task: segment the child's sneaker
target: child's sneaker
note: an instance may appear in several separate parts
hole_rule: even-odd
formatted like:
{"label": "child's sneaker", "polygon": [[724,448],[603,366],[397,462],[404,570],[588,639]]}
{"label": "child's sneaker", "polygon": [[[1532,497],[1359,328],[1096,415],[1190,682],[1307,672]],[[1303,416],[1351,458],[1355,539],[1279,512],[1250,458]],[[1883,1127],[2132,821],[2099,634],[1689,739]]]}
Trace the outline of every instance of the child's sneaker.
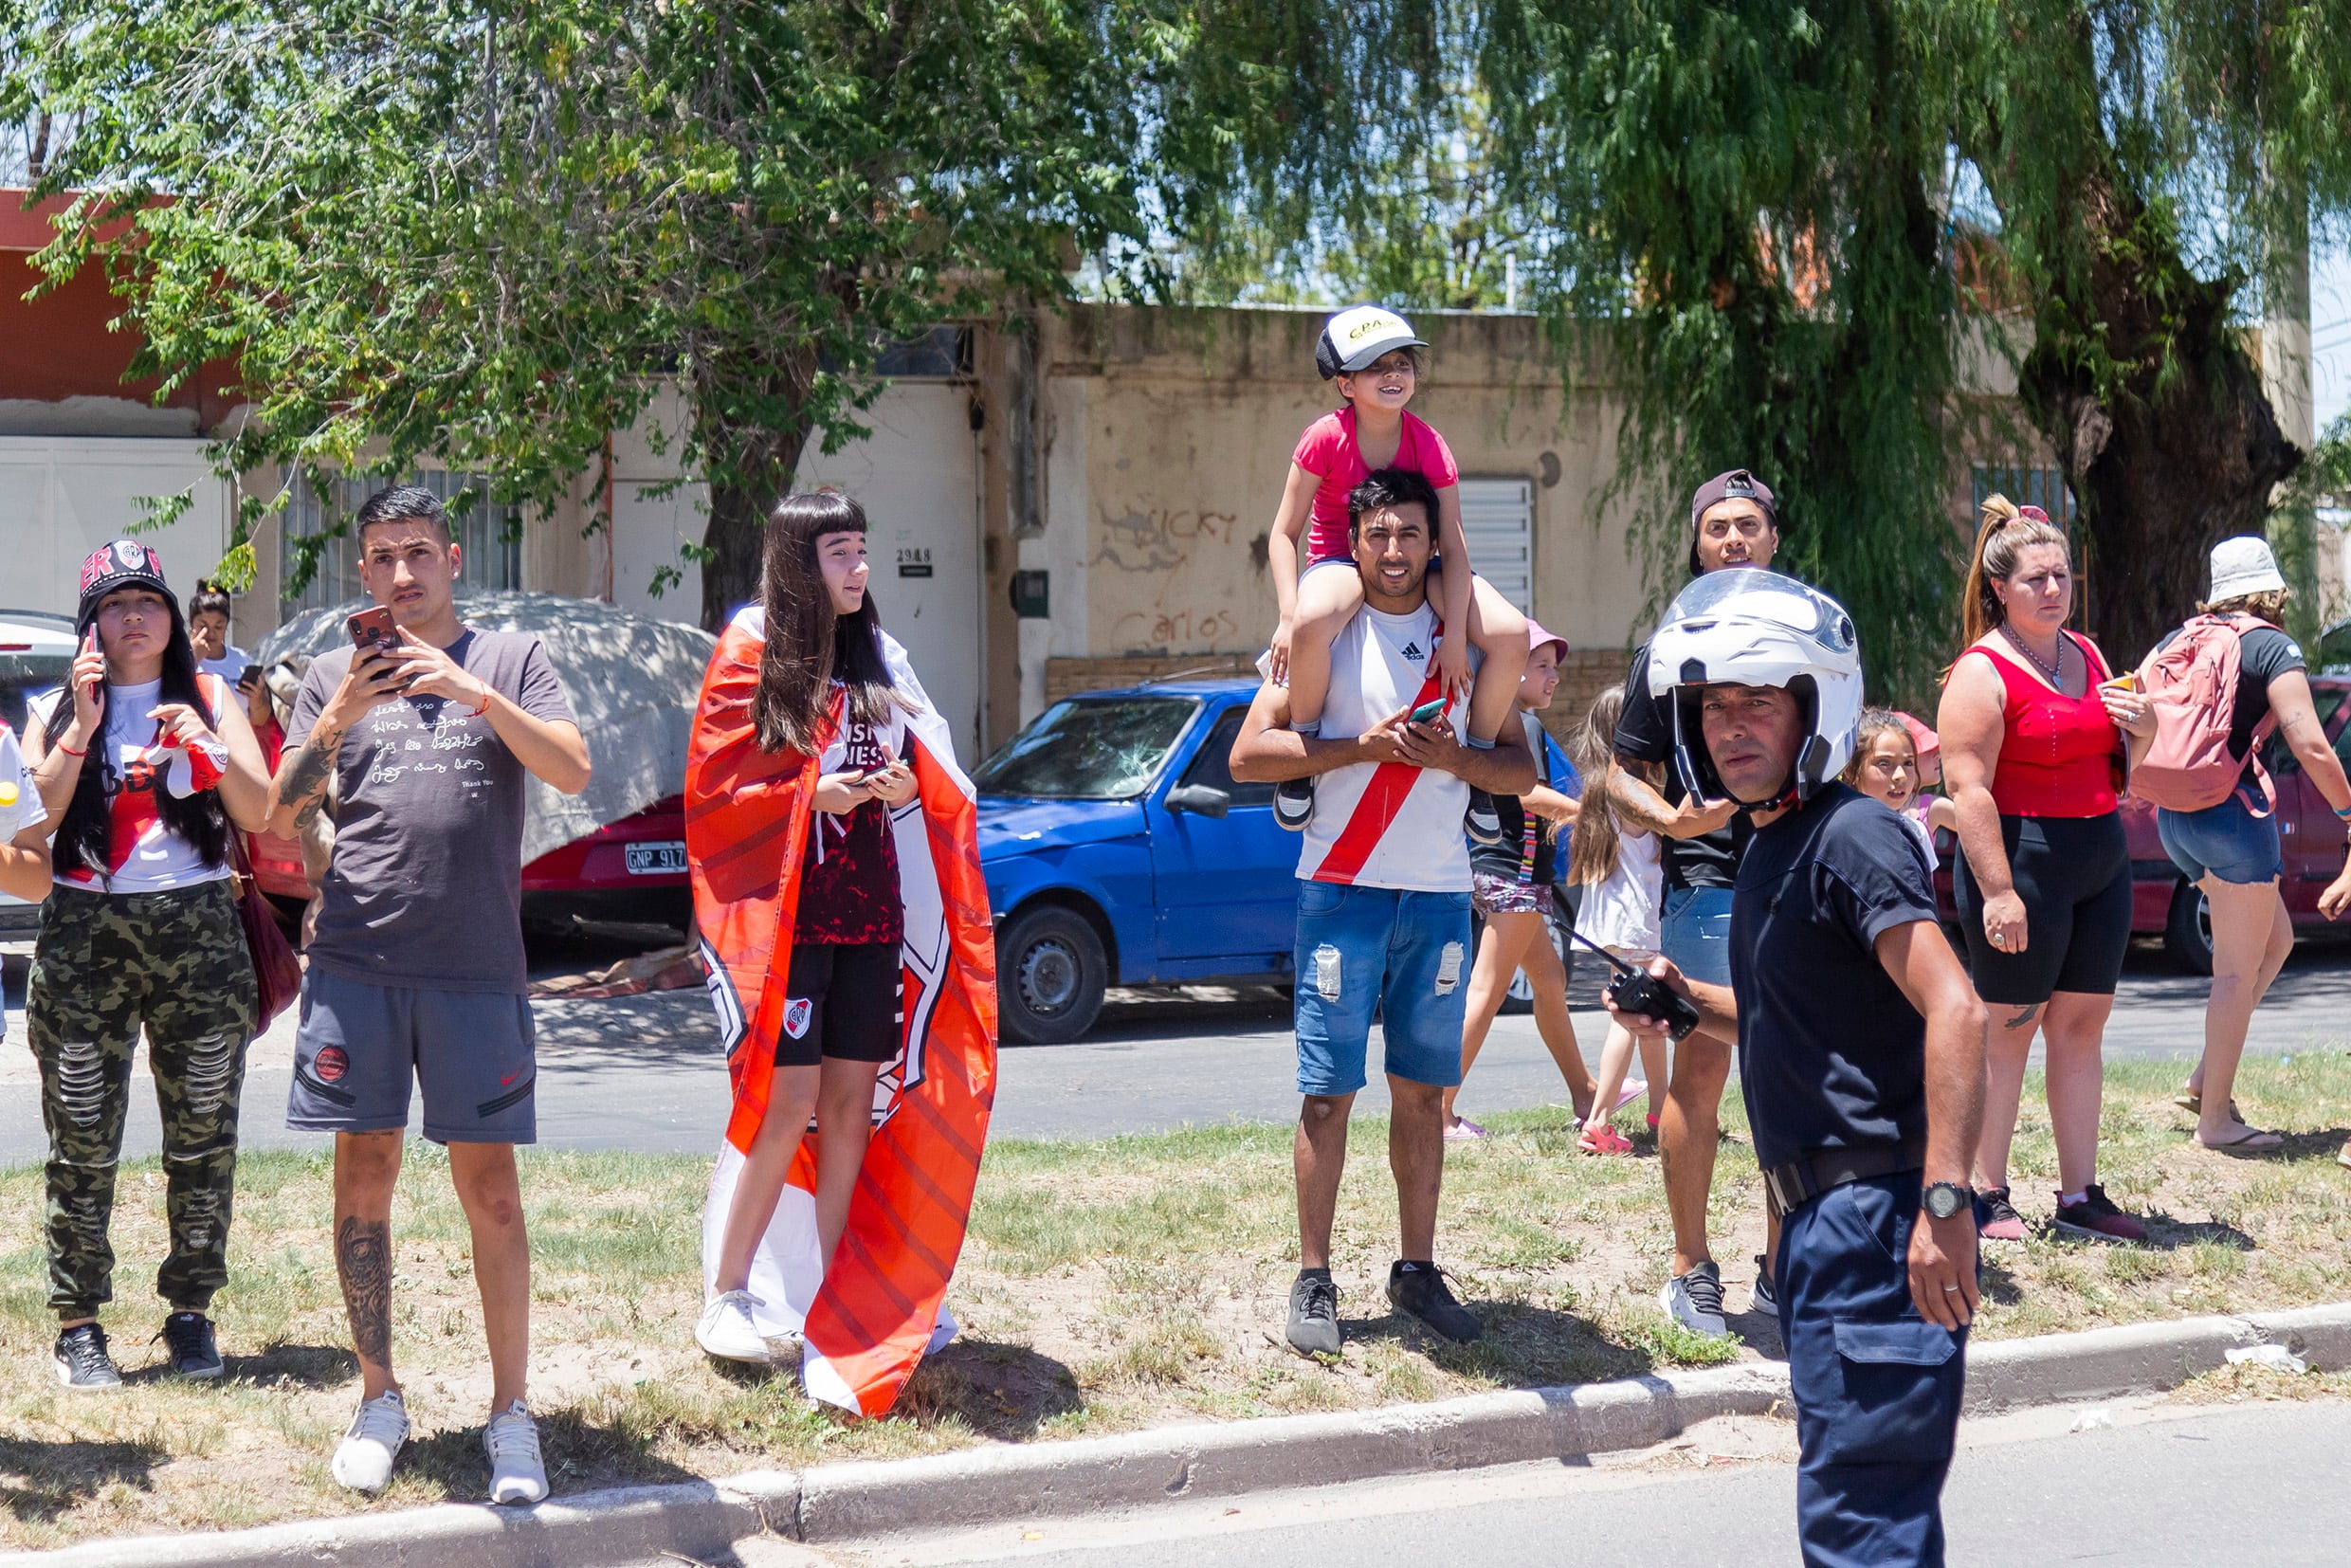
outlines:
{"label": "child's sneaker", "polygon": [[1273,796],[1273,813],[1276,824],[1284,830],[1303,833],[1312,821],[1315,806],[1314,784],[1310,777],[1284,781],[1276,785]]}
{"label": "child's sneaker", "polygon": [[1472,788],[1464,820],[1467,834],[1472,842],[1483,847],[1498,845],[1504,840],[1500,810],[1493,796],[1485,791]]}

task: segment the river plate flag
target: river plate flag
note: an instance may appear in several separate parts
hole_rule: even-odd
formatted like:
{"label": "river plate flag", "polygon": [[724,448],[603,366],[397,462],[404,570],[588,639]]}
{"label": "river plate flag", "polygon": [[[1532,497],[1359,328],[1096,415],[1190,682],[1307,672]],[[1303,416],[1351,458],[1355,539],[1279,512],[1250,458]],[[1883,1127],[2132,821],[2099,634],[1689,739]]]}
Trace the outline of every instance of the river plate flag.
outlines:
{"label": "river plate flag", "polygon": [[[904,920],[902,1051],[877,1080],[873,1134],[830,1274],[819,1260],[812,1195],[816,1134],[811,1126],[751,1270],[750,1290],[763,1302],[754,1319],[769,1337],[803,1336],[803,1378],[811,1396],[873,1416],[888,1412],[921,1357],[956,1334],[942,1303],[960,1250],[993,1103],[997,1020],[992,921],[977,848],[974,787],[955,760],[950,735],[898,644],[884,633],[884,649],[898,692],[918,793],[891,813]],[[719,642],[703,683],[686,766],[685,829],[699,942],[726,1051],[734,1105],[706,1201],[703,1238],[705,1290],[714,1284],[718,1244],[737,1179],[768,1109],[777,1037],[784,1025],[794,911],[818,767],[813,757],[758,749],[750,714],[765,631],[756,607],[739,612]]]}

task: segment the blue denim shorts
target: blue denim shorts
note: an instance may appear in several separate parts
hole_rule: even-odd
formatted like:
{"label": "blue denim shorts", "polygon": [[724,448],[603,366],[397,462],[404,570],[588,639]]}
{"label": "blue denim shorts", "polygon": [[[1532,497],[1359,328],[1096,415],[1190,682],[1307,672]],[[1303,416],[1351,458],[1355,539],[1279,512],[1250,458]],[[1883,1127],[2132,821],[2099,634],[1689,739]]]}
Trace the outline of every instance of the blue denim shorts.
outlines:
{"label": "blue denim shorts", "polygon": [[1729,943],[1733,892],[1729,888],[1704,886],[1668,890],[1663,899],[1660,924],[1662,952],[1687,979],[1726,987],[1731,984]]}
{"label": "blue denim shorts", "polygon": [[1299,1091],[1311,1096],[1351,1095],[1365,1085],[1369,1032],[1376,1011],[1382,1020],[1385,1071],[1393,1076],[1433,1086],[1458,1085],[1469,964],[1471,894],[1427,892],[1301,881],[1297,927],[1295,1005]]}
{"label": "blue denim shorts", "polygon": [[2282,841],[2276,814],[2255,817],[2242,787],[2221,803],[2196,811],[2183,812],[2159,808],[2157,817],[2160,840],[2171,860],[2191,882],[2200,881],[2207,871],[2220,882],[2234,884],[2256,884],[2277,879],[2282,873]]}

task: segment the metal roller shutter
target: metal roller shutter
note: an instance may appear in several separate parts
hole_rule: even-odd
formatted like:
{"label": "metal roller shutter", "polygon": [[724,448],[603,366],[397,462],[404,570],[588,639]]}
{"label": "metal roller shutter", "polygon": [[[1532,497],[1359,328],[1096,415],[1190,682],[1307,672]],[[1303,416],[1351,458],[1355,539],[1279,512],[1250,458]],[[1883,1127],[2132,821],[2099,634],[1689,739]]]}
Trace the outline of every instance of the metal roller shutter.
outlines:
{"label": "metal roller shutter", "polygon": [[1532,611],[1532,481],[1522,479],[1463,479],[1459,484],[1463,529],[1474,567],[1504,598],[1526,614]]}

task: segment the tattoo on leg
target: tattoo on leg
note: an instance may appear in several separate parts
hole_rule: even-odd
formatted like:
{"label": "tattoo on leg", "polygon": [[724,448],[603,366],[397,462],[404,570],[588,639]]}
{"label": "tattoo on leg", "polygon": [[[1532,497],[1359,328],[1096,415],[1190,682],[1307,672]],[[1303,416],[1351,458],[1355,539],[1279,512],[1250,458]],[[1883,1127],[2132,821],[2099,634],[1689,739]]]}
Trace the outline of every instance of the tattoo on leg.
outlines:
{"label": "tattoo on leg", "polygon": [[2041,1004],[2032,1004],[2025,1007],[2006,1021],[2005,1027],[2012,1030],[2023,1027],[2032,1022],[2038,1015]]}
{"label": "tattoo on leg", "polygon": [[362,1359],[382,1366],[390,1365],[390,1308],[391,1270],[389,1221],[369,1221],[348,1215],[338,1223],[337,1237],[337,1261],[355,1349]]}

